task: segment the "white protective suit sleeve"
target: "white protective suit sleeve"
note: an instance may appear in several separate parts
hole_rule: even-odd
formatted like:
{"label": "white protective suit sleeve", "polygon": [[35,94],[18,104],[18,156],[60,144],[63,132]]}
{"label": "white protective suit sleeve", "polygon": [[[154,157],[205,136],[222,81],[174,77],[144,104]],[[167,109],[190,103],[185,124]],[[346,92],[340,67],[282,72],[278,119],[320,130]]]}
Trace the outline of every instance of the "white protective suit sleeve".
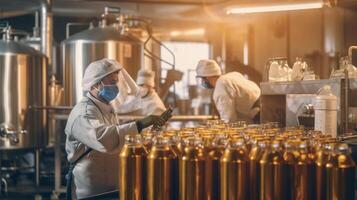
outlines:
{"label": "white protective suit sleeve", "polygon": [[143,98],[142,97],[142,102],[143,108],[141,109],[144,116],[152,115],[156,115],[160,116],[164,111],[165,113],[166,108],[164,104],[158,95],[155,91],[152,91],[147,97]]}
{"label": "white protective suit sleeve", "polygon": [[78,141],[91,148],[100,152],[115,153],[120,150],[120,148],[124,142],[124,136],[128,134],[138,134],[137,128],[135,122],[117,126],[118,125],[109,125],[104,123],[102,114],[98,111],[92,110],[83,115],[79,115],[75,120],[71,129],[72,136]]}
{"label": "white protective suit sleeve", "polygon": [[234,91],[231,90],[223,84],[217,84],[214,90],[214,96],[213,96],[216,107],[219,113],[220,117],[224,122],[229,123],[237,121],[238,117],[238,114],[235,107],[235,100],[233,96]]}

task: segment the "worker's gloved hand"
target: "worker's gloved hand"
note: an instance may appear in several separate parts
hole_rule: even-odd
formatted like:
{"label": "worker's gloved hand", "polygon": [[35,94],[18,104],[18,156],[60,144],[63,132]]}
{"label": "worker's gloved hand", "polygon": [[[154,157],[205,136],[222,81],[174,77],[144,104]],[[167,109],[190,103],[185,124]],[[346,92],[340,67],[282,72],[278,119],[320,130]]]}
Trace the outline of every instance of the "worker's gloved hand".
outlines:
{"label": "worker's gloved hand", "polygon": [[150,115],[142,119],[136,121],[137,128],[139,133],[144,129],[152,125],[158,123],[163,124],[166,122],[161,118],[159,117],[161,116],[154,115]]}

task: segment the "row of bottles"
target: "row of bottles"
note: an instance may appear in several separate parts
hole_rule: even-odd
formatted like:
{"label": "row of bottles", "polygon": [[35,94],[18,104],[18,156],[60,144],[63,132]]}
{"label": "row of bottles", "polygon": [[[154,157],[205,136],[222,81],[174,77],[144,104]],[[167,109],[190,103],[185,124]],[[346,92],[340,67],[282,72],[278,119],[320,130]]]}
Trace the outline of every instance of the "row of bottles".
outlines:
{"label": "row of bottles", "polygon": [[126,137],[126,143],[120,154],[120,199],[151,200],[171,199],[190,200],[215,200],[256,199],[265,200],[294,199],[298,200],[321,199],[353,199],[355,182],[355,164],[351,157],[348,146],[327,135],[314,131],[307,132],[299,128],[281,130],[275,127],[265,128],[261,126],[250,128],[245,128],[217,125],[191,128],[175,131],[167,131],[155,136],[151,133]]}

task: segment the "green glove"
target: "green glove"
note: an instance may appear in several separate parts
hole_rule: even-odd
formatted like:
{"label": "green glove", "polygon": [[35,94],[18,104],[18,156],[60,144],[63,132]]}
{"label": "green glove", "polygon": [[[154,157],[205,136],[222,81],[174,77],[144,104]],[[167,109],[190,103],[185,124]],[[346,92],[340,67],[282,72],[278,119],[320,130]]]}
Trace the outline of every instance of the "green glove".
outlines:
{"label": "green glove", "polygon": [[136,121],[137,128],[139,133],[144,129],[150,126],[159,121],[160,121],[160,117],[155,115],[150,115],[142,119]]}

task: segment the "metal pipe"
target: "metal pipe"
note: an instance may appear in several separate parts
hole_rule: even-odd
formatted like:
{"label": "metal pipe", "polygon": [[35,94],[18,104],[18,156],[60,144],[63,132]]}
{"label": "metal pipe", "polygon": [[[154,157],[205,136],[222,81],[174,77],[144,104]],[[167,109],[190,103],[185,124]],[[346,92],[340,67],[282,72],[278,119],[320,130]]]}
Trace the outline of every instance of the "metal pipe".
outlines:
{"label": "metal pipe", "polygon": [[37,149],[36,148],[34,156],[35,160],[35,181],[36,187],[39,187],[40,185],[40,151],[41,150]]}
{"label": "metal pipe", "polygon": [[69,106],[29,106],[29,109],[42,110],[70,110],[74,108],[70,106]]}
{"label": "metal pipe", "polygon": [[[231,2],[231,0],[219,1],[218,3],[215,1],[210,2],[202,1],[193,1],[189,0],[183,1],[182,0],[178,1],[166,0],[167,1],[159,0],[161,1],[153,0],[144,0],[146,1],[138,0],[122,0],[119,2],[124,3],[129,3],[144,4],[148,4],[159,5],[157,4],[163,5],[167,4],[168,5],[184,5],[203,6],[211,6],[223,4]],[[98,0],[96,0],[85,0],[85,2],[94,2]],[[111,2],[110,0],[109,2]],[[112,1],[113,3],[113,0]]]}
{"label": "metal pipe", "polygon": [[345,91],[344,108],[344,120],[343,129],[344,129],[342,133],[341,134],[348,132],[348,123],[349,107],[349,76],[348,72],[349,73],[347,69],[346,68],[344,72],[345,74],[345,80],[344,87]]}
{"label": "metal pipe", "polygon": [[66,26],[66,39],[68,39],[70,35],[70,27],[75,26],[86,26],[90,27],[90,24],[88,23],[82,23],[78,22],[80,23],[74,22],[69,22],[71,23],[67,23]]}
{"label": "metal pipe", "polygon": [[345,136],[342,136],[338,137],[339,142],[340,141],[343,141],[357,139],[357,135],[349,135]]}
{"label": "metal pipe", "polygon": [[[3,180],[1,168],[0,171],[0,196],[2,192],[2,180]],[[2,151],[0,151],[0,166],[2,166],[2,160],[3,156],[2,155]]]}
{"label": "metal pipe", "polygon": [[51,69],[51,73],[55,75],[57,69],[53,68],[52,61],[52,55],[53,48],[52,50],[53,42],[53,21],[52,4],[53,0],[42,0],[41,7],[41,52],[45,55],[47,56],[48,60],[49,69]]}
{"label": "metal pipe", "polygon": [[[173,115],[171,119],[168,121],[198,121],[209,120],[218,119],[218,117],[213,115]],[[119,115],[117,116],[119,120],[136,120],[141,119],[146,116],[134,115]]]}
{"label": "metal pipe", "polygon": [[[5,195],[9,194],[8,193],[8,184],[5,178],[1,178],[0,176],[1,181],[0,179],[0,183],[2,182],[4,186],[3,188],[5,189],[3,190]],[[1,191],[1,187],[0,188],[0,193]],[[0,185],[1,186],[1,184]]]}
{"label": "metal pipe", "polygon": [[356,50],[357,48],[357,46],[350,46],[348,50],[348,55],[349,63],[352,64],[352,56],[353,50]]}
{"label": "metal pipe", "polygon": [[[345,102],[344,109],[345,110],[344,117],[345,119],[343,127],[344,127],[344,132],[348,132],[348,124],[349,106],[349,73],[347,69],[345,69],[345,89]],[[357,48],[357,46],[350,46],[348,49],[348,58],[349,64],[353,65],[353,55],[352,57],[353,50],[356,50]]]}

